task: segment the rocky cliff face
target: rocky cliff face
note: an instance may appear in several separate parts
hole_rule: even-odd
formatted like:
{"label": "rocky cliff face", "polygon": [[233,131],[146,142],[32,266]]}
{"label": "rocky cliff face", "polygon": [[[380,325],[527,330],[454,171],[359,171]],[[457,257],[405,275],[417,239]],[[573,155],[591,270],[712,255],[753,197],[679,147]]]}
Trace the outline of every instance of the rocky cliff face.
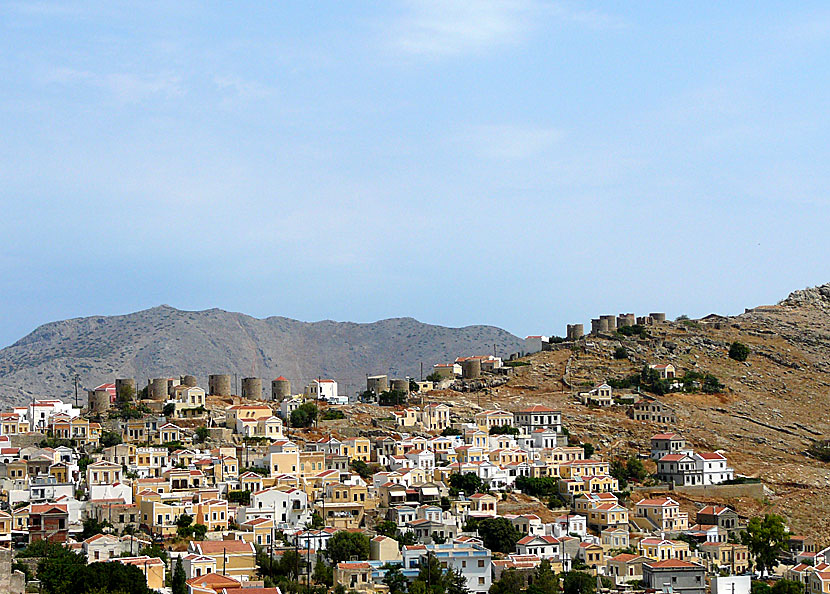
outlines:
{"label": "rocky cliff face", "polygon": [[427,375],[434,363],[449,361],[460,355],[492,353],[494,343],[501,356],[521,350],[522,341],[508,332],[488,325],[450,328],[425,324],[411,318],[395,318],[368,324],[327,321],[308,323],[281,317],[261,319],[217,309],[193,312],[162,306],[122,316],[80,318],[46,324],[0,352],[0,406],[44,396],[70,397],[73,393],[73,379],[77,373],[82,387],[91,387],[118,377],[134,377],[141,387],[148,378],[194,374],[206,388],[208,373],[224,373],[264,378],[264,389],[270,390],[269,380],[282,374],[292,381],[292,389],[299,392],[308,381],[321,375],[338,381],[342,390],[352,392],[365,385],[366,373],[388,373],[394,376],[419,376],[421,361]]}

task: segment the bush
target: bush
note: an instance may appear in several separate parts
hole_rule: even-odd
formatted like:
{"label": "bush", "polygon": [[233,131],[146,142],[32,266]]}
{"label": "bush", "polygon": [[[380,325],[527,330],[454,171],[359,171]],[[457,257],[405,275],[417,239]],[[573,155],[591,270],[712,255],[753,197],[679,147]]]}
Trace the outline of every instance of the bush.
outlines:
{"label": "bush", "polygon": [[821,461],[830,462],[830,440],[821,440],[813,443],[808,449],[808,453],[812,456]]}
{"label": "bush", "polygon": [[553,477],[536,477],[520,476],[516,478],[515,487],[524,493],[536,497],[540,497],[558,495],[558,485],[557,480]]}
{"label": "bush", "polygon": [[622,346],[618,346],[615,350],[614,354],[614,358],[618,360],[623,360],[628,358],[629,354],[626,348]]}
{"label": "bush", "polygon": [[635,325],[619,327],[616,331],[617,334],[623,336],[638,336],[643,337],[647,335],[645,326],[639,324],[635,324]]}
{"label": "bush", "polygon": [[743,362],[746,361],[750,353],[749,347],[742,343],[736,341],[731,344],[729,351],[729,356],[730,358],[739,362]]}
{"label": "bush", "polygon": [[322,421],[331,420],[337,420],[345,418],[345,414],[341,411],[337,409],[326,409],[322,414],[321,419]]}
{"label": "bush", "polygon": [[447,427],[442,431],[441,435],[444,436],[459,436],[463,434],[462,431],[456,428],[451,427]]}
{"label": "bush", "polygon": [[502,425],[500,426],[494,426],[490,428],[489,433],[491,435],[503,435],[507,434],[512,435],[519,435],[519,429],[515,427],[508,425]]}

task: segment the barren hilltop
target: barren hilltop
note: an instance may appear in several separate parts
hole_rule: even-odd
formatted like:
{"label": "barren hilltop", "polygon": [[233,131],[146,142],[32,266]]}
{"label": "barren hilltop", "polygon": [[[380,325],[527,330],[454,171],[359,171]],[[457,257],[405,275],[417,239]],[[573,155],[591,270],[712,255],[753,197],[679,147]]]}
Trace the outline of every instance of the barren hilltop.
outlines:
{"label": "barren hilltop", "polygon": [[148,378],[194,374],[205,387],[208,374],[217,373],[273,379],[281,374],[291,380],[295,390],[302,390],[303,383],[321,375],[338,381],[341,388],[351,392],[364,385],[366,373],[388,373],[394,376],[418,376],[421,367],[452,360],[459,354],[492,353],[495,345],[501,356],[519,351],[523,342],[500,328],[480,325],[455,328],[426,324],[411,318],[394,318],[366,324],[326,321],[308,323],[282,317],[258,318],[222,310],[184,311],[165,305],[125,315],[86,317],[45,324],[11,346],[0,350],[0,406],[28,400],[32,397],[69,397],[73,392],[73,377],[78,373],[82,389],[113,381],[115,377],[134,377],[141,388]]}
{"label": "barren hilltop", "polygon": [[[588,336],[576,342],[554,345],[554,351],[537,353],[522,360],[529,365],[516,367],[512,380],[486,394],[446,392],[440,396],[453,404],[455,413],[473,412],[481,408],[500,407],[512,410],[538,403],[562,408],[563,422],[577,439],[595,444],[598,454],[606,459],[649,451],[649,437],[666,429],[681,433],[696,450],[724,450],[736,474],[763,479],[766,496],[762,501],[748,498],[718,501],[736,506],[742,515],[773,511],[788,517],[793,531],[819,537],[830,533],[830,466],[810,456],[808,449],[818,440],[830,438],[830,419],[827,414],[830,385],[830,284],[795,292],[777,305],[757,307],[735,317],[711,316],[697,320],[683,320],[646,326],[643,336]],[[656,398],[673,408],[678,418],[675,426],[633,420],[626,415],[627,406],[587,407],[574,398],[578,391],[609,380],[619,380],[641,371],[644,365],[673,363],[679,377],[690,371],[713,375],[726,387],[716,394],[671,392]],[[729,358],[728,351],[734,340],[746,344],[752,352],[744,363]],[[617,347],[625,347],[627,358],[615,359]],[[690,500],[674,495],[694,510]],[[623,389],[615,392],[623,394],[633,390]]]}

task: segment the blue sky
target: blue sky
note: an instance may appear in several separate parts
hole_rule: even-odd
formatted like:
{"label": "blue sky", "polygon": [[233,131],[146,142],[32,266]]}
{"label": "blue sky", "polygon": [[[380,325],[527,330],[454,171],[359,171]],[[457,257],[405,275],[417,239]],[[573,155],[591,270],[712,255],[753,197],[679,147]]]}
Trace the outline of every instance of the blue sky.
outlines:
{"label": "blue sky", "polygon": [[564,333],[564,325],[603,313],[665,311],[670,316],[741,312],[744,307],[773,302],[795,289],[830,281],[829,124],[830,9],[823,3],[580,3],[515,0],[466,2],[410,0],[401,2],[147,3],[3,2],[0,6],[0,296],[3,307],[0,344],[9,344],[43,322],[75,316],[124,313],[164,303],[187,310],[217,307],[256,315],[364,321],[404,315],[445,325],[496,324],[517,334]]}

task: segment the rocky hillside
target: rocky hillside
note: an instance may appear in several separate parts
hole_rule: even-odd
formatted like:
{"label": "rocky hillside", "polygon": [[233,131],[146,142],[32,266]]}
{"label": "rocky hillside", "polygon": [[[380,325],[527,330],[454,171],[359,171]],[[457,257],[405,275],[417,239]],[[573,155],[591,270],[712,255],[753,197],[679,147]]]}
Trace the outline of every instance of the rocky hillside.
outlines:
{"label": "rocky hillside", "polygon": [[353,391],[364,385],[366,373],[389,373],[394,376],[417,376],[423,361],[426,375],[433,363],[450,361],[458,355],[492,353],[494,343],[500,355],[519,351],[522,341],[506,331],[488,325],[451,328],[425,324],[411,318],[394,318],[368,324],[327,321],[308,323],[281,317],[262,319],[216,309],[193,312],[162,306],[122,316],[80,318],[46,324],[0,352],[0,405],[46,396],[70,396],[76,372],[83,387],[91,387],[118,377],[135,377],[139,386],[153,377],[193,373],[205,387],[209,373],[224,373],[262,377],[269,380],[282,374],[290,379],[295,392],[317,375],[338,380],[342,389]]}
{"label": "rocky hillside", "polygon": [[[525,405],[539,403],[562,408],[563,420],[575,438],[595,444],[600,455],[607,458],[648,452],[650,435],[667,429],[680,432],[696,450],[723,450],[738,474],[763,479],[767,495],[761,502],[750,498],[696,501],[676,495],[692,511],[706,501],[734,505],[744,515],[774,511],[788,518],[792,530],[825,539],[830,532],[830,465],[810,457],[809,448],[817,440],[830,439],[830,284],[795,292],[777,305],[757,307],[734,317],[712,316],[650,326],[643,337],[594,337],[526,358],[529,366],[519,367],[511,381],[488,394],[446,393],[443,397],[454,404],[455,413],[499,406],[513,410]],[[677,367],[679,376],[690,370],[715,376],[726,386],[720,393],[671,393],[658,397],[676,411],[678,421],[675,427],[630,420],[624,406],[592,408],[581,405],[575,397],[576,392],[609,379],[621,379],[638,372],[645,364],[670,362]],[[746,363],[729,359],[728,352],[732,341],[741,341],[752,350]],[[620,345],[626,347],[628,358],[616,359],[613,354]]]}

